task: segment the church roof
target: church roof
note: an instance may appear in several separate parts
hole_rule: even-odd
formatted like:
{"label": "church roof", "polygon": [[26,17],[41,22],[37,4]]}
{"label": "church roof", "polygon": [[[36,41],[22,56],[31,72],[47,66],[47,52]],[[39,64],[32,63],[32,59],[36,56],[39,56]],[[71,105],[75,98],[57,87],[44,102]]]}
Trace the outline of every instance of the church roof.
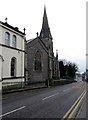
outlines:
{"label": "church roof", "polygon": [[[41,45],[44,50],[48,53],[48,49],[44,43],[41,39],[40,37],[36,37],[36,38],[29,40],[28,40],[26,44],[29,49],[29,46],[30,44],[31,46],[32,42],[34,47],[34,43],[38,43]],[[35,41],[36,41],[37,42],[35,42]]]}
{"label": "church roof", "polygon": [[43,17],[42,28],[40,34],[40,38],[51,38],[52,40],[52,37],[49,26],[48,21],[46,10],[46,7],[44,5],[44,12]]}

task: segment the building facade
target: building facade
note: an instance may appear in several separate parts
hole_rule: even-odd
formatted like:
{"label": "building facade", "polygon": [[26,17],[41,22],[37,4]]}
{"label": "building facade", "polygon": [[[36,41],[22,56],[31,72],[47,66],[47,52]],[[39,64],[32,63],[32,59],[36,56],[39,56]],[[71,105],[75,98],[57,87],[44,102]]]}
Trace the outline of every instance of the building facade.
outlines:
{"label": "building facade", "polygon": [[26,44],[27,48],[26,50],[27,52],[27,63],[28,77],[28,81],[26,81],[30,84],[31,83],[44,83],[48,85],[51,84],[53,84],[53,78],[59,78],[59,65],[58,58],[56,57],[54,57],[53,46],[53,40],[49,26],[48,21],[47,15],[46,13],[46,9],[44,6],[44,12],[43,17],[42,28],[39,35],[37,32],[37,37],[34,39],[32,39],[27,41],[27,46]]}
{"label": "building facade", "polygon": [[28,76],[28,84],[38,83],[40,84],[45,83],[45,82],[48,78],[48,51],[46,47],[42,41],[41,41],[39,37],[38,37],[34,39],[33,40],[28,42],[27,45],[27,62]]}
{"label": "building facade", "polygon": [[1,71],[0,76],[0,80],[2,80],[2,87],[4,88],[11,85],[15,85],[16,83],[16,85],[20,84],[22,86],[24,84],[25,78],[25,70],[24,72],[25,66],[24,67],[25,57],[25,33],[21,32],[17,27],[14,27],[10,25],[7,22],[3,23],[5,22],[0,22],[0,69]]}

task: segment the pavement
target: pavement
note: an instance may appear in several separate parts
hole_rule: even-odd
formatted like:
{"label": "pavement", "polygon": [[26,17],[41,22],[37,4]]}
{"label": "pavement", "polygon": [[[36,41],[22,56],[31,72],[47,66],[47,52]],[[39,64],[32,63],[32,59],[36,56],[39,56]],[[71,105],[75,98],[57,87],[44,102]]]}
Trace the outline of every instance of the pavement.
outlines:
{"label": "pavement", "polygon": [[20,92],[30,90],[37,89],[46,88],[48,86],[35,86],[33,87],[28,86],[21,88],[17,89],[7,90],[2,91],[2,94],[6,94],[11,93]]}
{"label": "pavement", "polygon": [[76,117],[78,120],[79,118],[86,119],[87,120],[88,118],[86,112],[87,114],[86,110],[87,112],[86,105],[86,99],[85,99],[82,104],[80,108]]}
{"label": "pavement", "polygon": [[[31,85],[27,86],[22,87],[24,88],[11,89],[2,90],[2,94],[6,94],[11,93],[24,91],[29,90],[36,89],[47,88],[47,86],[43,84],[44,85],[33,85],[29,86]],[[66,83],[64,82],[67,81],[67,80],[63,79],[64,80],[61,79],[58,81],[61,82],[63,81],[64,84],[68,84]],[[52,86],[48,86],[48,88],[50,87],[54,87]],[[71,81],[71,82],[75,82],[76,81]],[[53,81],[57,81],[59,80],[55,80]],[[71,83],[68,81],[69,83],[69,84]],[[61,83],[57,84],[60,85],[60,84]]]}
{"label": "pavement", "polygon": [[76,117],[77,119],[81,119],[82,118],[84,120],[88,120],[88,82],[86,85],[86,95],[85,95],[81,104],[80,108]]}

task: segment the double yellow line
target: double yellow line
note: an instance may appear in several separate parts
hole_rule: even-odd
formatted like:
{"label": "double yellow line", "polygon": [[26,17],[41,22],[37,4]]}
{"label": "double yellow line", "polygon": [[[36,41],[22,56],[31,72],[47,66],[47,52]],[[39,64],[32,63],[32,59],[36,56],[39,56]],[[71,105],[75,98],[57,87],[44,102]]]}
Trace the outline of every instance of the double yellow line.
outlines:
{"label": "double yellow line", "polygon": [[64,120],[65,118],[65,120],[69,118],[75,118],[77,114],[79,109],[80,109],[83,99],[86,94],[86,91],[84,91],[76,101],[68,111],[63,117],[61,120]]}

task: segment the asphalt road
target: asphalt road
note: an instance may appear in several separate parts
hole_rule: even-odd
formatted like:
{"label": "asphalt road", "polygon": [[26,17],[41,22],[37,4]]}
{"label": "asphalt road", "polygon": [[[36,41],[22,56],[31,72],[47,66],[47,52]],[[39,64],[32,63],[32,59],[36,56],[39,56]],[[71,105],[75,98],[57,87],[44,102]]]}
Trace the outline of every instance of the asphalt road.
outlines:
{"label": "asphalt road", "polygon": [[38,89],[25,91],[16,93],[14,93],[3,95],[2,106],[2,116],[0,116],[1,119],[1,117],[6,118],[62,118],[65,114],[71,107],[78,98],[86,88],[86,83],[81,81],[79,82],[77,82],[69,84],[57,86],[49,88]]}

